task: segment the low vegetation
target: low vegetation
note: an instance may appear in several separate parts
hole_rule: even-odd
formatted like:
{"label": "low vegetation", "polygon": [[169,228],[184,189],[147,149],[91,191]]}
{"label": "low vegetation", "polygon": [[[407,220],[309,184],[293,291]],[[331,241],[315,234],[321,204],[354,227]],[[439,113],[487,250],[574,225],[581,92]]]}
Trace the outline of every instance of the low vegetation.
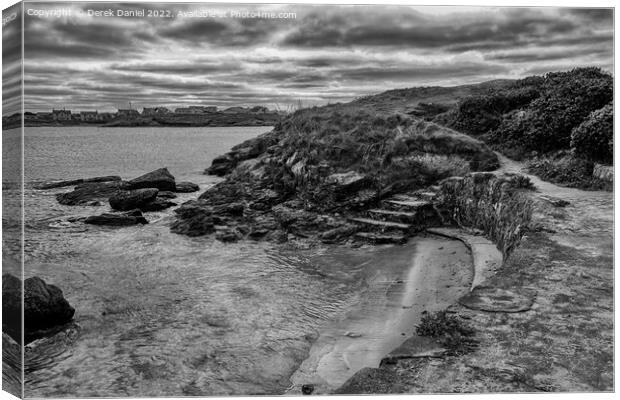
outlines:
{"label": "low vegetation", "polygon": [[[568,164],[581,165],[594,162],[613,164],[613,77],[599,68],[580,68],[566,72],[549,73],[543,76],[535,76],[515,81],[509,85],[491,89],[487,93],[464,97],[450,110],[435,117],[435,122],[472,135],[486,142],[494,148],[512,158],[520,160],[542,157],[545,161],[530,171],[534,173],[549,171],[541,175],[557,176],[553,182],[587,188],[592,186],[587,175],[576,177],[575,174],[591,172],[591,168],[580,168],[565,176],[552,172]],[[550,165],[560,159],[561,163],[554,167]],[[576,159],[570,161],[568,157]]]}
{"label": "low vegetation", "polygon": [[445,310],[432,313],[425,312],[422,316],[420,324],[416,327],[416,333],[420,336],[426,336],[436,338],[452,355],[457,355],[466,353],[477,347],[477,341],[471,336],[474,336],[474,330],[465,324],[456,315],[449,314]]}
{"label": "low vegetation", "polygon": [[319,208],[330,207],[323,189],[326,173],[342,173],[353,171],[368,177],[372,187],[378,191],[398,191],[399,187],[410,189],[421,188],[435,183],[449,176],[462,175],[470,171],[493,170],[499,166],[497,157],[485,144],[477,140],[433,123],[414,119],[402,114],[383,114],[352,107],[336,106],[306,109],[298,111],[275,127],[274,132],[281,139],[276,146],[272,146],[270,157],[261,160],[277,191],[286,195],[294,195],[302,198],[307,203]]}

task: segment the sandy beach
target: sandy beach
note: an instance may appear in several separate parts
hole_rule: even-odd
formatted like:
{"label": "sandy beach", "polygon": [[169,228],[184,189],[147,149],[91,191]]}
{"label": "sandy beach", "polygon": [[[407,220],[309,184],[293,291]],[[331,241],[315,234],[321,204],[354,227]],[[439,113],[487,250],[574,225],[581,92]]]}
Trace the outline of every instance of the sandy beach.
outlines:
{"label": "sandy beach", "polygon": [[472,255],[468,248],[460,241],[433,235],[413,237],[405,246],[392,248],[389,261],[373,265],[374,272],[367,280],[367,290],[362,301],[342,319],[323,330],[311,349],[309,356],[291,378],[293,385],[286,394],[299,394],[303,384],[314,384],[314,393],[328,393],[339,387],[356,372],[365,367],[377,367],[383,358],[415,333],[415,327],[419,322],[423,311],[436,311],[444,309],[468,292],[473,278]]}

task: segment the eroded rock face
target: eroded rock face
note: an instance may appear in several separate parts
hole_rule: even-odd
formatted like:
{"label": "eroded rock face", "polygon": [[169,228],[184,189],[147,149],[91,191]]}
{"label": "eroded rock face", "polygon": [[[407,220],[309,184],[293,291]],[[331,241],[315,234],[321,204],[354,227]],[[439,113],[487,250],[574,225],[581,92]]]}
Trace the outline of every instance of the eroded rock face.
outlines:
{"label": "eroded rock face", "polygon": [[[69,304],[58,287],[47,283],[37,276],[24,280],[24,295],[23,299],[24,313],[24,336],[26,342],[45,336],[50,330],[65,324],[72,320],[75,310]],[[12,320],[19,321],[19,317],[13,317],[21,314],[21,280],[6,273],[3,277],[3,312],[8,316],[13,316]],[[17,342],[21,342],[21,334],[19,326],[15,330],[15,326],[7,326],[3,323],[3,330]]]}
{"label": "eroded rock face", "polygon": [[148,222],[140,210],[133,210],[128,212],[122,213],[106,213],[96,216],[89,216],[83,221],[87,224],[97,225],[116,226],[128,226],[140,224],[148,224]]}
{"label": "eroded rock face", "polygon": [[160,168],[129,181],[128,183],[129,189],[155,188],[164,191],[176,191],[176,185],[174,176],[169,172],[167,168]]}
{"label": "eroded rock face", "polygon": [[59,203],[65,205],[86,205],[91,204],[96,201],[104,201],[106,200],[120,190],[124,190],[127,189],[127,183],[123,181],[110,181],[106,182],[83,183],[76,186],[73,191],[59,194],[55,197]]}
{"label": "eroded rock face", "polygon": [[109,198],[109,203],[112,208],[116,210],[125,211],[136,209],[142,209],[155,200],[159,191],[158,189],[150,188],[146,189],[141,189],[122,191],[118,191]]}

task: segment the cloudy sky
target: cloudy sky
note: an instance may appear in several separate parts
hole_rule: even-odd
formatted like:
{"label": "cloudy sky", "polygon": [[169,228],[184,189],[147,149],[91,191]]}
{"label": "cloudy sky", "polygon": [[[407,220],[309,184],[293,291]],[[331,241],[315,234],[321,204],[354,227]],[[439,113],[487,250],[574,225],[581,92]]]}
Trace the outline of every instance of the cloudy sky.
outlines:
{"label": "cloudy sky", "polygon": [[[171,18],[119,17],[89,16],[87,10],[131,10],[154,9],[153,4],[125,3],[70,3],[64,4],[26,3],[26,8],[43,15],[25,16],[25,109],[32,111],[43,111],[62,106],[77,110],[111,110],[131,104],[136,107],[164,105],[172,108],[190,104],[225,106],[260,104],[283,108],[300,100],[306,105],[350,100],[361,95],[397,88],[425,85],[455,85],[501,78],[515,78],[592,64],[613,72],[613,15],[610,9],[417,7],[394,6],[226,5],[191,5],[155,3],[160,13],[170,12]],[[235,18],[236,13],[250,13],[258,11],[274,14],[294,13],[296,18]],[[72,15],[58,17],[47,15],[60,9]]]}

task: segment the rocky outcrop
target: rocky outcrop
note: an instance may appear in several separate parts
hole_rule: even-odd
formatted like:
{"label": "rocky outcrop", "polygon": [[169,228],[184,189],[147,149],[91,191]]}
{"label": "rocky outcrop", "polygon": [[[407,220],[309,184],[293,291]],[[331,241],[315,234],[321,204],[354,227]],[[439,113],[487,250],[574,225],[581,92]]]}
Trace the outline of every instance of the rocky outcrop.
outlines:
{"label": "rocky outcrop", "polygon": [[83,183],[76,186],[73,191],[56,195],[56,198],[59,203],[65,205],[87,205],[92,202],[97,201],[105,201],[110,197],[120,190],[128,189],[127,183],[123,181],[108,181],[110,182],[87,183]]}
{"label": "rocky outcrop", "polygon": [[147,189],[125,190],[114,193],[109,199],[109,204],[113,209],[123,211],[132,210],[137,208],[142,209],[150,203],[155,202],[159,189],[149,188]]}
{"label": "rocky outcrop", "polygon": [[155,188],[164,191],[176,191],[176,185],[174,176],[169,172],[167,168],[161,168],[131,180],[128,183],[128,188],[132,189]]}
{"label": "rocky outcrop", "polygon": [[271,131],[233,147],[229,153],[215,158],[212,162],[211,166],[205,170],[205,174],[220,176],[224,176],[230,173],[240,162],[257,157],[265,152],[269,147],[274,145],[278,142],[279,134],[274,131]]}
{"label": "rocky outcrop", "polygon": [[83,178],[79,179],[58,181],[43,183],[35,186],[36,189],[43,190],[63,187],[79,185],[85,183],[95,183],[115,181],[121,181],[121,176],[101,176],[103,177]]}
{"label": "rocky outcrop", "polygon": [[118,226],[128,226],[140,224],[148,224],[148,222],[140,210],[133,210],[125,213],[106,213],[96,216],[90,216],[85,219],[83,223],[95,225]]}
{"label": "rocky outcrop", "polygon": [[[45,336],[57,328],[72,320],[75,311],[63,296],[63,292],[57,287],[47,283],[37,276],[26,279],[24,283],[23,309],[24,317],[24,338],[27,343],[37,338]],[[20,320],[14,316],[21,314],[21,280],[9,274],[3,274],[3,312],[13,320]],[[3,325],[3,330],[16,341],[21,342],[21,330]]]}
{"label": "rocky outcrop", "polygon": [[200,189],[199,185],[196,184],[191,182],[180,182],[176,183],[176,192],[181,193],[189,193],[198,191]]}

